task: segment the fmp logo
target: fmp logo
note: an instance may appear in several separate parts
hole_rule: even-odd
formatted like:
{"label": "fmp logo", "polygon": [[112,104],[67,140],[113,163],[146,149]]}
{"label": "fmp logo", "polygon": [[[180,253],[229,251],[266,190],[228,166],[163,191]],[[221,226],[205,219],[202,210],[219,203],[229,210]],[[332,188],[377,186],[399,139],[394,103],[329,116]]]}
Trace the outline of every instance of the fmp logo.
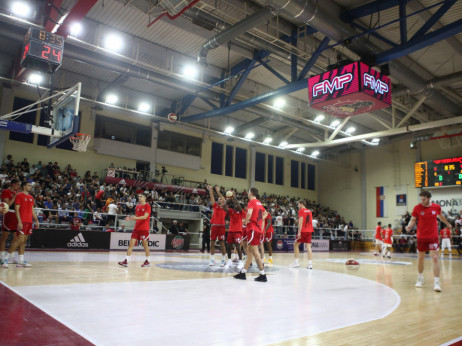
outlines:
{"label": "fmp logo", "polygon": [[315,97],[320,93],[325,94],[329,93],[330,94],[337,90],[343,89],[345,85],[353,80],[353,76],[351,73],[347,73],[347,74],[336,76],[331,80],[333,81],[325,80],[314,85],[312,89],[312,93],[313,97]]}
{"label": "fmp logo", "polygon": [[81,232],[78,235],[73,238],[67,243],[67,247],[71,247],[76,248],[74,247],[88,248],[89,246],[89,245],[85,240]]}
{"label": "fmp logo", "polygon": [[369,74],[365,73],[363,77],[363,82],[364,86],[368,86],[376,92],[374,93],[379,93],[383,95],[383,94],[388,92],[389,90],[388,86],[386,83],[379,79],[375,79],[375,77]]}
{"label": "fmp logo", "polygon": [[174,249],[181,249],[184,245],[184,238],[180,236],[177,236],[172,239],[171,244]]}

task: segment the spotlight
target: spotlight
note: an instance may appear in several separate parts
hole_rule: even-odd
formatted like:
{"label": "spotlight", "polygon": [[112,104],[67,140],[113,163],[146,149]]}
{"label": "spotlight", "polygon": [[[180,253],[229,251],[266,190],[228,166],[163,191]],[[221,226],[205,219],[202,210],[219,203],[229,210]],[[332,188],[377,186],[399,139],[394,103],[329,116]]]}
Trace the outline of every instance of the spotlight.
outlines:
{"label": "spotlight", "polygon": [[105,48],[112,51],[117,52],[121,51],[123,47],[123,42],[122,37],[116,34],[109,34],[105,39],[104,44]]}
{"label": "spotlight", "polygon": [[321,114],[317,116],[316,117],[314,120],[315,122],[319,123],[326,118],[325,117],[325,116]]}
{"label": "spotlight", "polygon": [[264,144],[268,144],[272,142],[272,138],[270,137],[266,137],[263,142]]}
{"label": "spotlight", "polygon": [[379,138],[373,138],[371,141],[372,144],[377,145],[379,144],[380,140]]}
{"label": "spotlight", "polygon": [[253,138],[254,138],[255,134],[252,132],[250,132],[246,134],[245,139],[250,140]]}
{"label": "spotlight", "polygon": [[29,76],[28,81],[31,84],[37,85],[40,84],[43,80],[43,76],[37,73],[33,73]]}
{"label": "spotlight", "polygon": [[296,151],[296,152],[301,153],[306,149],[303,147],[299,147]]}
{"label": "spotlight", "polygon": [[340,123],[340,122],[339,120],[335,120],[331,122],[330,127],[336,128]]}
{"label": "spotlight", "polygon": [[345,131],[349,134],[351,134],[355,132],[356,130],[356,128],[352,126],[350,127]]}
{"label": "spotlight", "polygon": [[75,22],[70,25],[70,35],[77,37],[82,31],[82,26],[80,22]]}
{"label": "spotlight", "polygon": [[106,103],[109,104],[116,104],[118,102],[118,98],[117,95],[113,94],[110,94],[106,96]]}
{"label": "spotlight", "polygon": [[286,141],[282,141],[279,145],[279,147],[283,148],[287,146],[288,144],[288,142]]}
{"label": "spotlight", "polygon": [[140,103],[138,107],[138,111],[146,113],[149,111],[151,107],[148,103],[147,103],[144,102]]}
{"label": "spotlight", "polygon": [[199,76],[199,71],[197,67],[193,65],[188,65],[183,68],[183,75],[189,79],[197,79],[198,74]]}
{"label": "spotlight", "polygon": [[225,134],[232,134],[234,130],[235,129],[231,126],[228,126],[224,131]]}
{"label": "spotlight", "polygon": [[314,158],[318,156],[320,153],[320,152],[316,150],[311,153],[311,157],[315,157]]}
{"label": "spotlight", "polygon": [[285,99],[281,98],[277,98],[277,100],[276,98],[273,104],[273,107],[279,109],[283,107],[286,103]]}
{"label": "spotlight", "polygon": [[20,17],[27,18],[32,17],[33,14],[33,10],[31,6],[28,2],[24,1],[14,1],[12,4],[11,9],[13,15]]}

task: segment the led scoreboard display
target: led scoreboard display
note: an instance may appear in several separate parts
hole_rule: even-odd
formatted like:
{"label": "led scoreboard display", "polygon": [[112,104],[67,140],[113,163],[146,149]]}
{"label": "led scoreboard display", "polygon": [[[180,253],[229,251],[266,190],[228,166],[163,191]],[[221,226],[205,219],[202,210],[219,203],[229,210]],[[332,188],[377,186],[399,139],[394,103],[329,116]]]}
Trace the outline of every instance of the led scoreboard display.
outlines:
{"label": "led scoreboard display", "polygon": [[462,186],[462,157],[455,157],[457,158],[452,158],[415,163],[415,188],[433,187],[456,186]]}
{"label": "led scoreboard display", "polygon": [[47,72],[53,72],[59,68],[61,64],[63,56],[64,41],[64,37],[46,31],[41,29],[32,27],[28,31],[25,37],[21,58],[21,66],[36,69]]}

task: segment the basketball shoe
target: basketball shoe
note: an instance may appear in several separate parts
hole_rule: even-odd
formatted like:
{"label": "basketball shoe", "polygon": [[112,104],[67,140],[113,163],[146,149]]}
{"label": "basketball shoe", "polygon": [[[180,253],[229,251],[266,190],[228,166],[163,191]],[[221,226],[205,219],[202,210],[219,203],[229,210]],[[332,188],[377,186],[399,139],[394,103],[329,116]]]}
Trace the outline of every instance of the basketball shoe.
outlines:
{"label": "basketball shoe", "polygon": [[228,259],[228,260],[225,266],[224,267],[225,269],[229,269],[232,265],[233,263],[231,259]]}
{"label": "basketball shoe", "polygon": [[435,290],[433,291],[440,292],[442,291],[440,286],[439,282],[435,282],[434,285],[433,289]]}
{"label": "basketball shoe", "polygon": [[267,262],[269,264],[273,264],[273,261],[270,257]]}
{"label": "basketball shoe", "polygon": [[149,261],[148,260],[144,260],[146,261],[140,266],[143,267],[150,267],[151,265]]}
{"label": "basketball shoe", "polygon": [[295,268],[300,267],[300,266],[299,262],[295,261],[293,263],[288,266],[291,268]]}
{"label": "basketball shoe", "polygon": [[238,270],[242,270],[240,269],[244,268],[244,262],[243,261],[239,261],[237,267]]}
{"label": "basketball shoe", "polygon": [[215,264],[215,262],[212,258],[209,263],[209,266],[214,266]]}
{"label": "basketball shoe", "polygon": [[423,280],[424,282],[423,278],[418,278],[415,285],[416,288],[422,288],[423,286]]}
{"label": "basketball shoe", "polygon": [[313,269],[311,264],[309,264],[307,268],[308,269],[310,270]]}
{"label": "basketball shoe", "polygon": [[128,267],[128,262],[126,258],[125,260],[117,263],[122,266]]}
{"label": "basketball shoe", "polygon": [[8,259],[4,259],[1,265],[2,268],[6,268],[10,267],[7,265],[9,264]]}
{"label": "basketball shoe", "polygon": [[31,267],[33,266],[29,263],[25,261],[17,263],[16,267]]}
{"label": "basketball shoe", "polygon": [[255,277],[254,281],[263,282],[267,282],[267,279],[266,274],[261,274],[256,278]]}
{"label": "basketball shoe", "polygon": [[220,267],[224,267],[225,265],[225,261],[223,258],[220,263]]}
{"label": "basketball shoe", "polygon": [[241,272],[242,273],[239,273],[233,276],[235,279],[246,280],[246,274]]}

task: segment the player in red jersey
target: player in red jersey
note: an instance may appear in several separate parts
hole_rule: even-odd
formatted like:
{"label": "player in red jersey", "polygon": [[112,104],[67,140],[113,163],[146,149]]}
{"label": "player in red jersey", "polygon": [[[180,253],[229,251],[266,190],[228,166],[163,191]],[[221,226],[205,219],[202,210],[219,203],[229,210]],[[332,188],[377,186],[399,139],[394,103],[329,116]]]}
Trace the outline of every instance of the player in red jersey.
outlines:
{"label": "player in red jersey", "polygon": [[252,262],[252,258],[254,255],[261,274],[254,280],[257,281],[266,282],[267,278],[265,273],[264,268],[260,255],[258,247],[260,243],[261,235],[263,230],[262,226],[267,214],[261,203],[257,198],[258,194],[258,189],[254,187],[251,187],[248,193],[249,200],[247,208],[247,214],[244,223],[247,227],[247,253],[246,262],[243,269],[239,273],[234,276],[234,278],[244,280],[246,279],[246,273]]}
{"label": "player in red jersey", "polygon": [[220,264],[221,268],[225,266],[226,251],[225,242],[224,243],[226,230],[225,227],[225,218],[228,211],[224,197],[221,195],[219,187],[215,185],[215,190],[218,196],[218,201],[216,201],[214,195],[212,186],[209,185],[208,188],[213,210],[211,221],[211,234],[210,238],[211,242],[211,250],[209,266],[215,265],[215,246],[217,238],[221,247],[222,259]]}
{"label": "player in red jersey", "polygon": [[313,218],[310,210],[306,208],[305,200],[299,200],[298,203],[299,212],[298,213],[298,232],[294,244],[294,262],[289,266],[292,268],[299,267],[299,247],[301,243],[305,243],[307,247],[308,261],[308,269],[312,269],[312,252],[311,245],[312,235],[314,231],[312,223]]}
{"label": "player in red jersey", "polygon": [[451,245],[453,241],[451,232],[448,228],[444,228],[440,230],[440,235],[439,239],[441,244],[441,258],[444,258],[444,251],[447,247],[449,254],[449,258],[452,258]]}
{"label": "player in red jersey", "polygon": [[8,268],[8,259],[15,250],[18,249],[19,257],[17,267],[32,267],[29,263],[24,260],[24,255],[27,239],[32,234],[33,224],[33,219],[38,227],[39,223],[38,219],[34,209],[34,199],[30,193],[32,187],[30,183],[24,180],[21,184],[21,190],[23,191],[15,196],[15,205],[14,207],[17,220],[17,229],[18,235],[13,241],[3,261],[2,267]]}
{"label": "player in red jersey", "polygon": [[384,259],[386,255],[390,260],[391,256],[390,249],[392,248],[393,242],[393,229],[391,228],[391,224],[389,224],[387,229],[383,229],[382,233],[383,237],[382,236],[383,241],[382,248],[382,256]]}
{"label": "player in red jersey", "polygon": [[[7,213],[3,214],[2,225],[2,232],[0,238],[0,266],[3,262],[3,258],[7,255],[6,250],[6,241],[10,234],[14,235],[13,236],[13,243],[17,236],[17,220],[14,209],[14,204],[16,195],[20,192],[20,181],[16,179],[12,179],[9,188],[3,190],[1,194],[1,201],[8,204],[9,210]],[[14,263],[14,262],[10,260],[10,263]]]}
{"label": "player in red jersey", "polygon": [[245,213],[243,209],[233,194],[233,195],[228,201],[228,213],[230,221],[229,226],[227,241],[227,248],[228,260],[224,268],[228,269],[232,264],[231,253],[233,249],[233,243],[238,255],[239,259],[238,266],[243,266],[242,261],[242,255],[241,248],[240,244],[242,240],[242,232],[243,218],[245,218]]}
{"label": "player in red jersey", "polygon": [[379,254],[380,252],[380,247],[382,247],[382,231],[381,222],[378,222],[378,225],[376,226],[375,237],[375,249],[374,254],[375,256]]}
{"label": "player in red jersey", "polygon": [[440,281],[439,283],[440,267],[438,256],[438,218],[447,225],[450,230],[452,227],[441,212],[441,207],[437,204],[431,202],[431,192],[424,190],[419,194],[421,203],[415,206],[413,210],[411,220],[406,228],[408,232],[417,224],[417,239],[418,261],[418,277],[415,286],[419,288],[423,287],[423,276],[425,252],[429,250],[433,262],[434,284],[434,290],[441,293]]}
{"label": "player in red jersey", "polygon": [[124,261],[118,262],[118,264],[126,267],[128,266],[129,258],[132,252],[134,247],[138,241],[141,241],[145,251],[146,258],[145,262],[140,267],[150,267],[150,253],[148,241],[149,241],[151,206],[145,202],[147,198],[143,192],[138,195],[139,204],[135,208],[135,216],[130,216],[125,219],[128,220],[136,221],[134,229],[132,233],[126,257]]}
{"label": "player in red jersey", "polygon": [[[265,219],[265,241],[269,256],[269,258],[267,262],[268,264],[273,264],[272,253],[272,242],[274,231],[272,223],[272,219],[271,215],[267,212],[267,216]],[[265,255],[263,255],[263,262],[266,262],[265,259]]]}

